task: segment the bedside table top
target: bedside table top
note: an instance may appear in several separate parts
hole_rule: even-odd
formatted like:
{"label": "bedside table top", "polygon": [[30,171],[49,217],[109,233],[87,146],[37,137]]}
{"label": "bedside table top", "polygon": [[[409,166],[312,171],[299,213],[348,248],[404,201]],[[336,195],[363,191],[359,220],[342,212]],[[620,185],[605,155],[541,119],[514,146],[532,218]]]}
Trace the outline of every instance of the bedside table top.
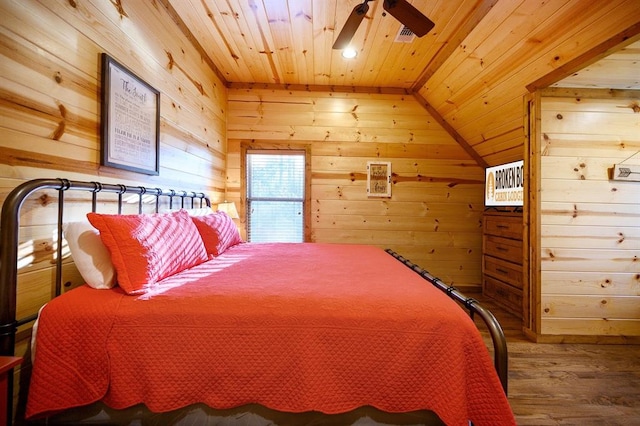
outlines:
{"label": "bedside table top", "polygon": [[0,356],[0,374],[4,373],[14,367],[22,363],[22,357],[10,356]]}

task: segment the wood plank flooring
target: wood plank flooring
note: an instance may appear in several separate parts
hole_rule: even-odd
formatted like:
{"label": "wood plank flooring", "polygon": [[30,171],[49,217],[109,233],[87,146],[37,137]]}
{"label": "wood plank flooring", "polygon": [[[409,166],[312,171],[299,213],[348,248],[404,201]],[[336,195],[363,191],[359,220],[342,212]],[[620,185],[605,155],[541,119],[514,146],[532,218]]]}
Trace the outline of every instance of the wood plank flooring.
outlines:
{"label": "wood plank flooring", "polygon": [[[508,397],[519,425],[618,425],[625,426],[640,425],[640,345],[568,344],[533,343],[523,335],[521,323],[517,318],[496,306],[489,300],[479,295],[478,300],[494,314],[502,324],[507,340],[509,356],[509,380]],[[477,323],[488,343],[490,341],[482,320],[478,318]]]}

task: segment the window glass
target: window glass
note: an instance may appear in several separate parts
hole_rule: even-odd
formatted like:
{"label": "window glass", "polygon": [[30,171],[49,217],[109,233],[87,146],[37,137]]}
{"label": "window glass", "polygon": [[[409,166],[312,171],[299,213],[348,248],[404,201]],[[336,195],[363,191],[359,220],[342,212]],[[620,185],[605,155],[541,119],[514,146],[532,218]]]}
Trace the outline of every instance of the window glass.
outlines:
{"label": "window glass", "polygon": [[288,151],[284,153],[280,150],[271,153],[263,151],[257,153],[247,152],[247,237],[250,242],[304,242],[304,211],[305,189],[305,153],[298,151]]}

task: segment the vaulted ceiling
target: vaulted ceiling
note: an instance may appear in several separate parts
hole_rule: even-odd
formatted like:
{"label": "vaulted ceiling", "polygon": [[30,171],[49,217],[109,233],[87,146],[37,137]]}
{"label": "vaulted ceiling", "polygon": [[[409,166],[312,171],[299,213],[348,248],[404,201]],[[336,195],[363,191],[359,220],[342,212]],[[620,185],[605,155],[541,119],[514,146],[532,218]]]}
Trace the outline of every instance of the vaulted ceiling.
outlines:
{"label": "vaulted ceiling", "polygon": [[[640,3],[636,0],[408,0],[412,5],[436,24],[427,35],[404,42],[395,40],[403,25],[383,9],[383,0],[370,0],[369,9],[351,42],[358,54],[356,58],[346,60],[332,45],[352,10],[362,0],[160,0],[225,84],[231,88],[258,84],[307,90],[311,87],[330,90],[400,91],[412,94],[482,166],[521,159],[523,155],[523,97],[532,90],[556,84],[566,77],[589,77],[588,87],[640,89],[638,74],[639,50],[640,30]],[[629,66],[614,62],[616,69],[604,71],[593,63],[625,47],[623,57],[635,63]],[[590,75],[575,72],[591,64]]]}

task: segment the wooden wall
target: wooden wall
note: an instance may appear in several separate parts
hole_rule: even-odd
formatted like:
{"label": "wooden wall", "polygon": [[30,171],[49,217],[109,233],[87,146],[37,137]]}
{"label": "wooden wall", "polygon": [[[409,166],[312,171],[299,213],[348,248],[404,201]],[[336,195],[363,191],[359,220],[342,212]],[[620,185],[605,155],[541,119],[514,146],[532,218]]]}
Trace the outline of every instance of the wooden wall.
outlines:
{"label": "wooden wall", "polygon": [[[207,190],[214,196],[224,190],[226,88],[170,18],[166,11],[155,2],[72,2],[64,0],[3,0],[0,4],[1,69],[0,90],[0,184],[4,192],[24,180],[36,177],[71,177],[78,180],[98,180],[162,187]],[[124,172],[99,165],[100,147],[100,101],[100,66],[99,55],[105,51],[161,92],[160,123],[160,175],[156,177]]]}
{"label": "wooden wall", "polygon": [[619,33],[638,24],[640,17],[640,8],[637,0],[594,0],[554,1],[540,0],[508,1],[502,0],[495,2],[481,2],[486,6],[496,3],[476,27],[460,42],[444,43],[442,50],[450,53],[441,65],[418,91],[448,123],[455,124],[456,131],[491,166],[521,160],[524,148],[521,141],[522,99],[528,93],[555,83],[583,61],[592,59],[595,53],[589,51],[604,42],[616,40],[620,43],[630,36],[618,37]]}
{"label": "wooden wall", "polygon": [[609,181],[607,169],[618,163],[640,165],[640,114],[637,110],[640,93],[573,89],[544,91],[541,104],[540,234],[538,254],[540,258],[540,333],[544,335],[640,336],[640,182]]}
{"label": "wooden wall", "polygon": [[[311,240],[315,242],[342,242],[370,244],[393,249],[449,283],[479,290],[481,281],[481,216],[483,209],[484,172],[433,119],[412,96],[401,93],[355,92],[334,92],[326,89],[290,90],[258,86],[242,87],[233,84],[228,94],[228,149],[227,198],[239,203],[241,186],[240,147],[242,142],[259,143],[263,146],[286,146],[290,144],[310,144],[312,153],[311,224]],[[393,180],[391,198],[368,198],[366,192],[366,165],[369,160],[392,161]],[[244,206],[240,206],[240,216],[244,215]]]}

